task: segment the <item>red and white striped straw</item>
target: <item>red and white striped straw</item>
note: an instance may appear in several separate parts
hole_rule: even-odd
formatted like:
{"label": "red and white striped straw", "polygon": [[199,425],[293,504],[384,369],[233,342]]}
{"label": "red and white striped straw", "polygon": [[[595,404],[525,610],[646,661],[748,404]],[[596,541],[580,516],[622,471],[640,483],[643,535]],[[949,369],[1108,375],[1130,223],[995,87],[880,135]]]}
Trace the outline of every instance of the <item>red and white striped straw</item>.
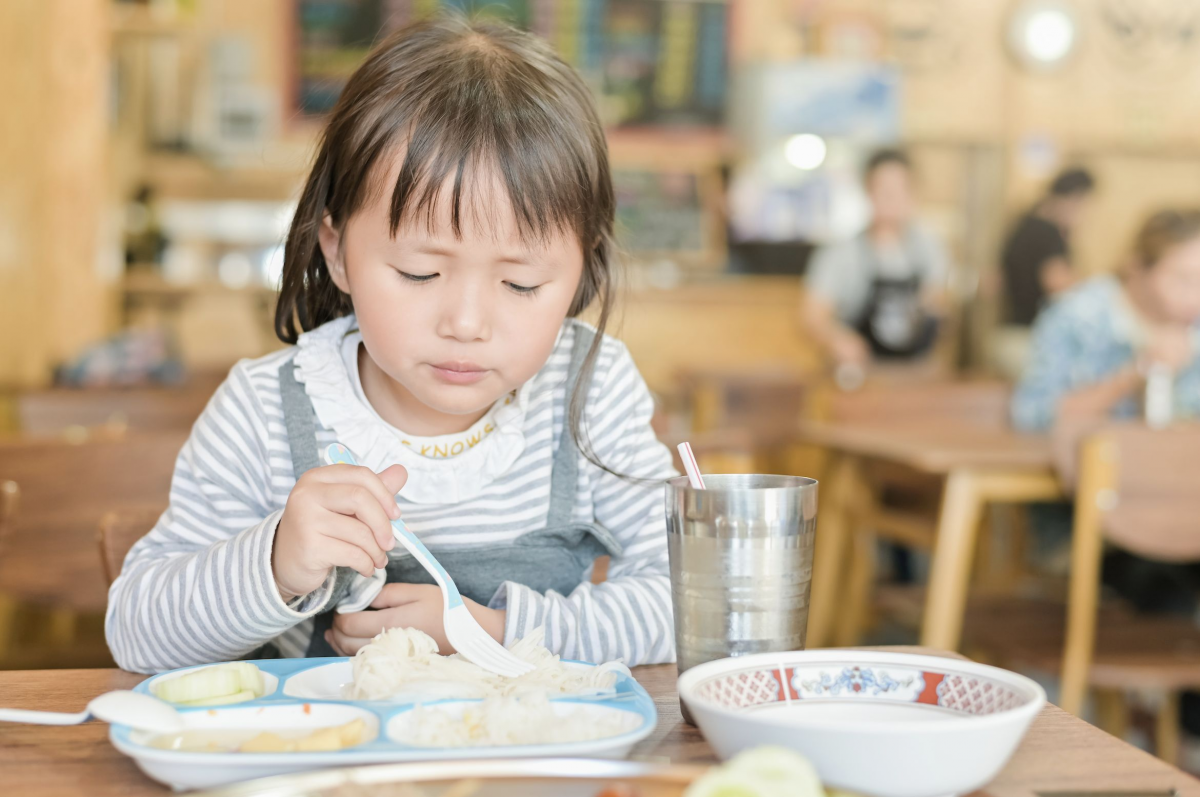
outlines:
{"label": "red and white striped straw", "polygon": [[688,442],[683,442],[678,445],[678,450],[690,483],[692,488],[698,490],[704,490],[705,486],[699,468],[692,450]]}

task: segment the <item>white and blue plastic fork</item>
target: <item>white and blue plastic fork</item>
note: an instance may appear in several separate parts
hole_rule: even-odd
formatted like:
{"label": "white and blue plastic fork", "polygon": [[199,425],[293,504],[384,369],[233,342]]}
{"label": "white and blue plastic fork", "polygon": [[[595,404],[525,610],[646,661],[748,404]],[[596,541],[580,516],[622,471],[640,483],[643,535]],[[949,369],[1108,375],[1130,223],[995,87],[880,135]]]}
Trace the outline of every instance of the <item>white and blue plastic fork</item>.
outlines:
{"label": "white and blue plastic fork", "polygon": [[[405,525],[401,518],[391,521],[395,537],[432,576],[441,589],[444,601],[443,623],[447,639],[464,658],[486,670],[507,677],[517,677],[533,670],[534,666],[514,656],[481,627],[468,610],[454,581],[425,545]],[[351,452],[341,443],[332,443],[325,449],[325,459],[332,464],[358,465],[357,461]]]}

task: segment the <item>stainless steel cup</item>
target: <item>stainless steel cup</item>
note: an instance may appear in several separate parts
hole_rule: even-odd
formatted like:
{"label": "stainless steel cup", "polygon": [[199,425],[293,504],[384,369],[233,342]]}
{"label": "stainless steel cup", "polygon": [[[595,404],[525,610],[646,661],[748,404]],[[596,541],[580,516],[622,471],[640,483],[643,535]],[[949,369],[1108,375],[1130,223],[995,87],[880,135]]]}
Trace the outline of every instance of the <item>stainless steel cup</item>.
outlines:
{"label": "stainless steel cup", "polygon": [[[669,480],[665,499],[678,667],[680,674],[696,665],[723,657],[804,649],[807,624],[817,510],[818,483],[810,478],[768,475],[704,475],[706,490],[692,490],[685,476]],[[681,702],[685,720],[692,721]]]}

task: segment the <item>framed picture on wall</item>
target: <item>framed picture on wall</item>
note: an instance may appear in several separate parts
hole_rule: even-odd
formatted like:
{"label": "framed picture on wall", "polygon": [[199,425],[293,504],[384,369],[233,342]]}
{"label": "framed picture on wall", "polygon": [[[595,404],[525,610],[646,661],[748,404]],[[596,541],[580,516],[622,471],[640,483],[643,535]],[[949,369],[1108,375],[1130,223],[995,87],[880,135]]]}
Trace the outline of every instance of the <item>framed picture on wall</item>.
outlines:
{"label": "framed picture on wall", "polygon": [[605,123],[611,127],[658,125],[713,127],[721,124],[724,118],[728,69],[728,4],[726,0],[292,0],[290,72],[292,76],[294,114],[300,117],[317,117],[331,110],[347,80],[378,40],[399,28],[449,7],[473,15],[503,19],[546,38],[561,56],[579,70],[596,95]]}

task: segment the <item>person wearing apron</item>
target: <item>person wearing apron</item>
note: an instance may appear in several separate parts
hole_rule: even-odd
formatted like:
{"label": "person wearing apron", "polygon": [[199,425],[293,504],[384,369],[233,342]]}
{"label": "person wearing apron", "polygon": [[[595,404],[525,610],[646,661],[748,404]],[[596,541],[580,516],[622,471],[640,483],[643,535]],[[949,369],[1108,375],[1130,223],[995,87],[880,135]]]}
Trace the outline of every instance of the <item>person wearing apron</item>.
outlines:
{"label": "person wearing apron", "polygon": [[935,342],[939,325],[938,319],[926,311],[923,303],[921,274],[925,272],[925,264],[920,261],[921,254],[912,244],[909,236],[905,235],[904,256],[913,272],[905,277],[885,277],[878,265],[878,254],[865,233],[859,239],[861,255],[869,267],[872,278],[866,305],[854,325],[876,359],[898,361],[917,359],[927,354]]}
{"label": "person wearing apron", "polygon": [[[571,520],[581,455],[569,430],[564,426],[553,459],[549,508],[546,528],[524,535],[510,543],[433,552],[466,597],[486,606],[506,581],[514,581],[542,593],[552,590],[567,596],[584,581],[597,557],[619,555],[623,549],[611,532],[597,524]],[[280,383],[285,422],[296,478],[320,463],[313,407],[303,385],[296,380],[291,359],[280,366]],[[306,654],[311,657],[339,656],[325,638],[325,632],[332,627],[336,604],[348,595],[355,580],[363,578],[350,568],[338,568],[334,589],[325,611],[312,618],[313,631]],[[399,546],[390,553],[386,570],[388,583],[435,584],[431,575],[409,554]],[[581,325],[577,325],[568,374],[567,396],[574,390],[594,332]],[[273,645],[267,645],[251,654],[249,658],[267,658],[279,656]]]}
{"label": "person wearing apron", "polygon": [[820,248],[810,261],[805,276],[803,319],[813,342],[830,358],[838,384],[848,390],[860,384],[871,362],[912,362],[930,354],[938,334],[937,299],[950,267],[944,249],[917,221],[910,162],[900,150],[882,150],[869,158],[863,179],[872,210],[870,227],[861,234]]}

